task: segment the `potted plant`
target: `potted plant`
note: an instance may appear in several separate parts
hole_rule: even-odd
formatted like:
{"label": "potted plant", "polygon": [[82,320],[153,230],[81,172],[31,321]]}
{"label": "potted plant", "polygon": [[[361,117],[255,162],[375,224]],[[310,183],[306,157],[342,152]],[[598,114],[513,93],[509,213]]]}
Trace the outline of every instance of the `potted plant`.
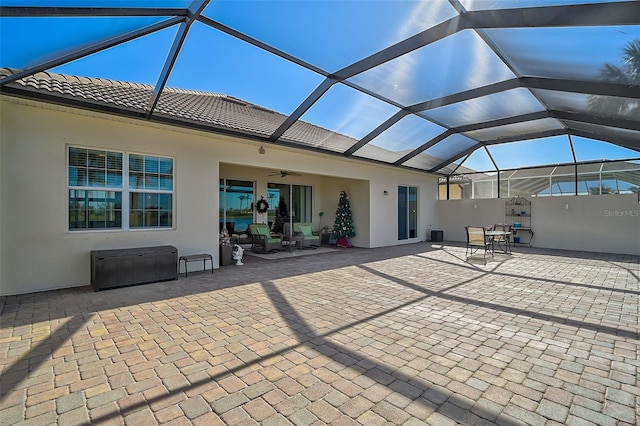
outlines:
{"label": "potted plant", "polygon": [[323,229],[321,225],[322,225],[322,218],[324,215],[324,211],[318,213],[318,214],[320,218],[319,223],[318,233],[321,234],[323,233]]}
{"label": "potted plant", "polygon": [[229,235],[227,230],[225,226],[220,234],[219,241],[219,262],[220,266],[225,266],[230,265],[232,261],[233,251],[231,244]]}

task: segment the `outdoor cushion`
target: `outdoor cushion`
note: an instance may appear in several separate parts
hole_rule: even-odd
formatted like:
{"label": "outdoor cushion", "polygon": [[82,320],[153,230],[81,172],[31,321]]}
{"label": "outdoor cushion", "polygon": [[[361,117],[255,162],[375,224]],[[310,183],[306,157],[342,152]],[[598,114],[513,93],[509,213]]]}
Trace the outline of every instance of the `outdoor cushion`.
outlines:
{"label": "outdoor cushion", "polygon": [[301,225],[303,224],[299,225],[299,231],[302,232],[305,237],[310,236],[312,236],[312,230],[310,225]]}
{"label": "outdoor cushion", "polygon": [[312,234],[312,227],[311,223],[305,222],[296,222],[294,223],[293,224],[293,229],[295,233],[302,233],[305,235],[311,236]]}
{"label": "outdoor cushion", "polygon": [[263,235],[269,237],[271,237],[271,234],[269,228],[266,226],[257,226],[256,229],[259,235]]}

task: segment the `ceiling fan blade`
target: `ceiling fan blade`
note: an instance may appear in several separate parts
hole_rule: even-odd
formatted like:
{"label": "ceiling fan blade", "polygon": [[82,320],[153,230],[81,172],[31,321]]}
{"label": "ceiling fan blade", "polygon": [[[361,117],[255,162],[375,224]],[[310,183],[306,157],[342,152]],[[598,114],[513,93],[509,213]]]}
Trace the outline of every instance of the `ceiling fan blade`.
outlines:
{"label": "ceiling fan blade", "polygon": [[279,176],[282,178],[284,178],[288,176],[301,176],[301,174],[294,172],[287,171],[283,170],[279,171],[274,171],[267,175],[268,176]]}

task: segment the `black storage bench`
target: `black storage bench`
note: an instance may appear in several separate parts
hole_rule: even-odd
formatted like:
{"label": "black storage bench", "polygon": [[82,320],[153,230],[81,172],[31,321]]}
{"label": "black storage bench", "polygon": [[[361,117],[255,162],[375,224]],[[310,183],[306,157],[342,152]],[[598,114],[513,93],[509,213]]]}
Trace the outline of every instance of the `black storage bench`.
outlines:
{"label": "black storage bench", "polygon": [[178,250],[173,245],[107,250],[97,250],[91,251],[91,284],[95,291],[119,287],[178,279],[178,275],[176,266],[178,262]]}

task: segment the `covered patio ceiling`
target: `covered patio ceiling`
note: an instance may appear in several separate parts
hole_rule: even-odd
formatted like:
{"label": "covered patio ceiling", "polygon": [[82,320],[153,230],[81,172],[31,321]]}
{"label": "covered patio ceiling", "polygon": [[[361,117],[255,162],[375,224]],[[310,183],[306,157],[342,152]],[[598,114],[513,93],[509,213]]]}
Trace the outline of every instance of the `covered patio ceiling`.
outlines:
{"label": "covered patio ceiling", "polygon": [[[491,155],[488,147],[528,141],[564,145],[576,163],[575,140],[617,145],[636,157],[640,149],[640,5],[639,1],[532,0],[326,1],[103,0],[3,0],[0,12],[0,87],[3,93],[217,132],[448,176],[479,148]],[[120,88],[131,83],[138,103],[106,99],[110,95],[100,94],[99,103],[85,92],[57,95],[43,80],[70,81],[69,76],[90,77],[83,81],[95,85],[98,78]],[[225,115],[204,121],[198,114],[211,114],[217,103],[201,100],[212,93],[244,108],[236,113],[250,116],[249,125],[233,125],[237,117]],[[542,165],[558,163],[550,149],[544,148]],[[506,169],[490,158],[497,170]],[[186,95],[199,100],[185,102]]]}

